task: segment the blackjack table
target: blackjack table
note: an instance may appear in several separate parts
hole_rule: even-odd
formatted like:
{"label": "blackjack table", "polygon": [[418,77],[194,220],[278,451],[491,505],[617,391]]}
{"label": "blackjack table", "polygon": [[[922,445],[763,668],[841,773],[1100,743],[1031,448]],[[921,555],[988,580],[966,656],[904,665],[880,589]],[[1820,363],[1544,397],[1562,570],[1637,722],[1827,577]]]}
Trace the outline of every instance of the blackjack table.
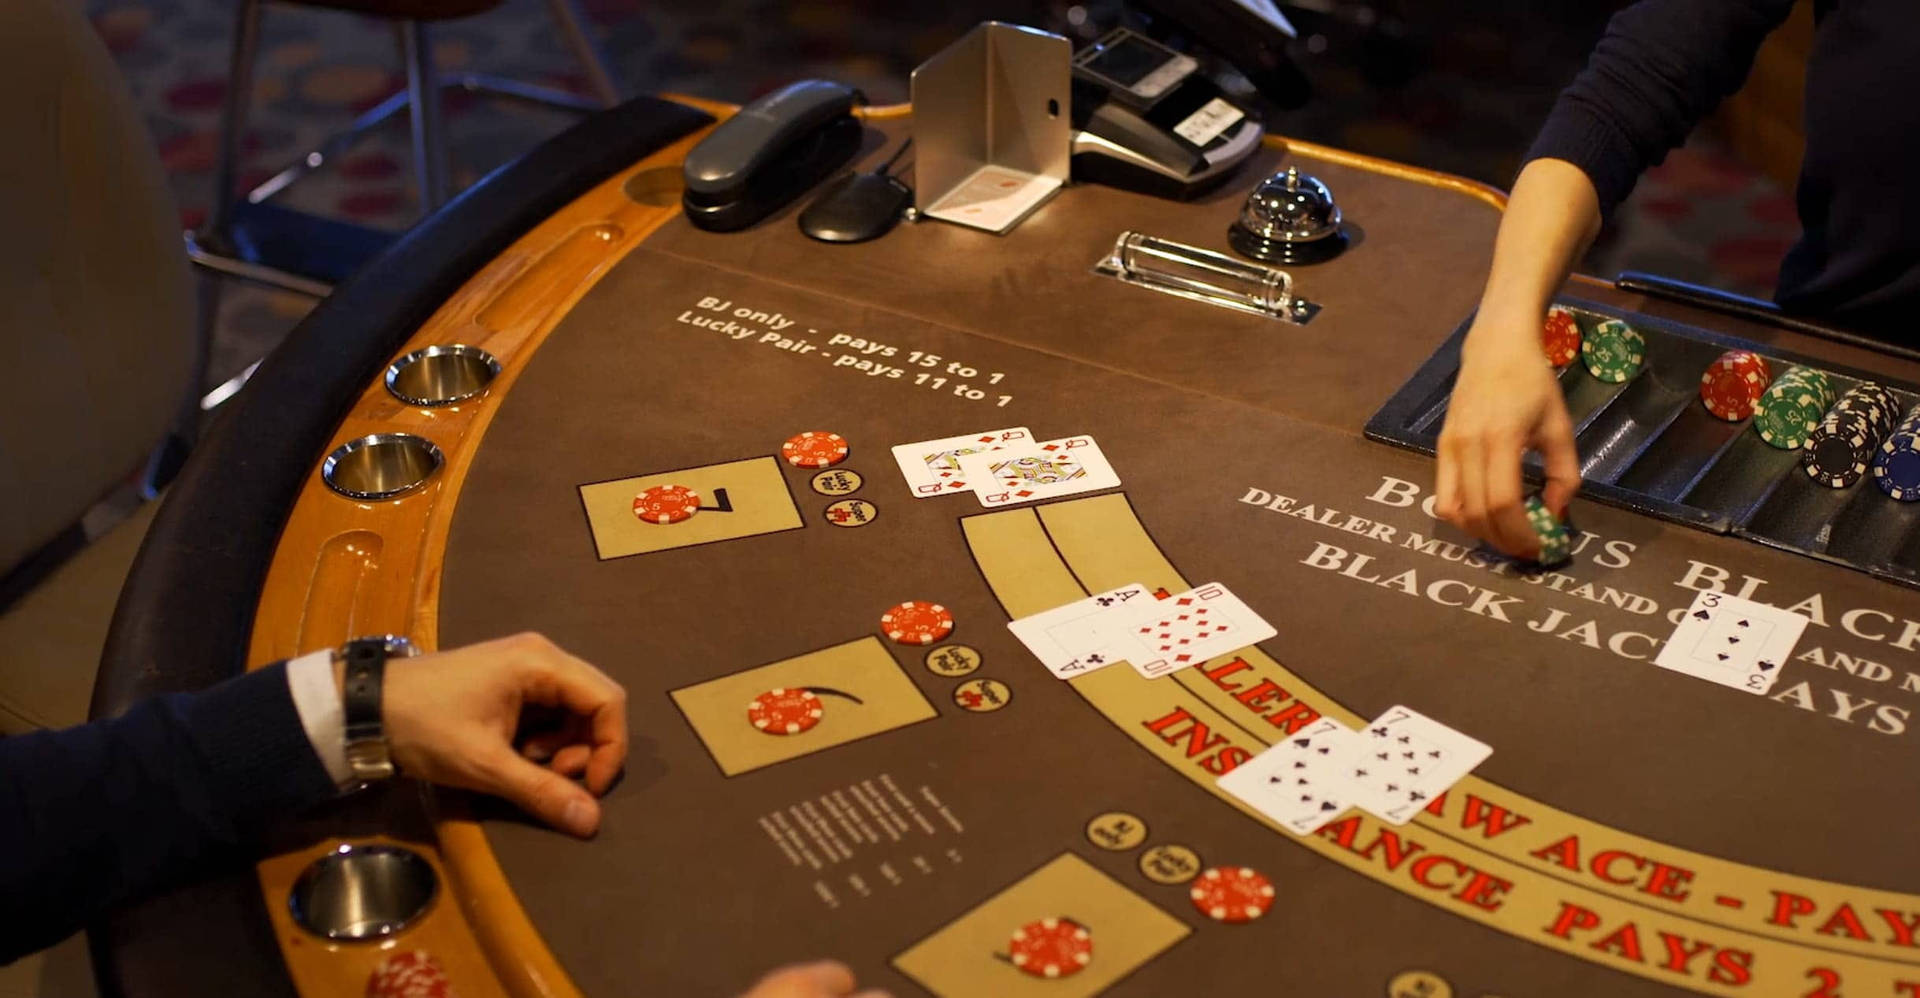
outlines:
{"label": "blackjack table", "polygon": [[[1432,516],[1432,459],[1364,436],[1366,422],[1472,314],[1505,198],[1481,184],[1275,135],[1225,187],[1187,203],[1076,183],[1004,236],[928,220],[854,246],[805,239],[787,209],[739,233],[699,231],[680,212],[680,162],[729,107],[647,98],[593,117],[470,189],[321,304],[223,413],[166,498],[119,607],[94,705],[97,715],[366,634],[401,634],[428,650],[534,630],[601,667],[628,689],[633,751],[594,840],[576,842],[505,807],[398,779],[277,826],[265,854],[118,910],[90,931],[103,988],[119,995],[362,996],[410,970],[461,998],[735,995],[773,965],[831,955],[900,997],[1277,995],[1502,998],[1693,995],[1920,996],[1919,593],[1866,572],[1614,505],[1576,499],[1573,560],[1551,572],[1495,556]],[[1218,778],[1322,716],[1354,726],[1398,703],[1491,745],[1488,759],[1405,825],[1351,810],[1307,835],[1285,831],[1216,786]],[[1299,324],[1132,287],[1093,269],[1128,230],[1219,249],[1249,189],[1292,165],[1338,195],[1351,245],[1292,276],[1321,311]],[[1156,679],[1119,666],[1057,680],[1009,633],[1008,622],[1131,582],[1173,594],[1208,581],[1229,585],[1278,635]],[[1119,487],[990,509],[970,494],[916,496],[891,457],[895,444],[1017,425],[1040,437],[1097,437]],[[1753,696],[1651,664],[1698,592],[1713,588],[1796,611],[1811,621],[1770,693]],[[1577,299],[1915,382],[1920,364],[1575,278]],[[328,923],[315,883],[394,911],[378,933]],[[868,169],[910,132],[908,108],[863,109]]]}

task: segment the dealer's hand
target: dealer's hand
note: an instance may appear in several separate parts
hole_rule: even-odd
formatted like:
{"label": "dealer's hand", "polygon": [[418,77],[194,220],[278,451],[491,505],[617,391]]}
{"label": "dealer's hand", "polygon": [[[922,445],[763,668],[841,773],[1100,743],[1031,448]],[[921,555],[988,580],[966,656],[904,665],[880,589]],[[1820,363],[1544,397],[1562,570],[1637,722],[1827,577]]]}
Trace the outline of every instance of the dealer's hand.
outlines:
{"label": "dealer's hand", "polygon": [[1483,308],[1463,344],[1461,365],[1438,444],[1436,513],[1448,522],[1514,556],[1534,557],[1541,546],[1526,517],[1520,464],[1527,449],[1540,451],[1547,481],[1541,498],[1557,518],[1564,519],[1568,503],[1579,489],[1581,477],[1572,424],[1556,378],[1539,350],[1539,318],[1529,315],[1503,315]]}
{"label": "dealer's hand", "polygon": [[[504,797],[544,822],[582,838],[593,835],[602,815],[596,796],[607,791],[625,762],[628,746],[625,690],[606,675],[537,634],[528,633],[388,663],[383,693],[383,719],[395,765],[408,776]],[[537,714],[553,722],[515,748],[516,731]]]}
{"label": "dealer's hand", "polygon": [[813,963],[792,965],[776,969],[765,976],[740,998],[850,998],[890,998],[888,993],[875,988],[853,994],[856,983],[852,970],[837,961],[826,960]]}

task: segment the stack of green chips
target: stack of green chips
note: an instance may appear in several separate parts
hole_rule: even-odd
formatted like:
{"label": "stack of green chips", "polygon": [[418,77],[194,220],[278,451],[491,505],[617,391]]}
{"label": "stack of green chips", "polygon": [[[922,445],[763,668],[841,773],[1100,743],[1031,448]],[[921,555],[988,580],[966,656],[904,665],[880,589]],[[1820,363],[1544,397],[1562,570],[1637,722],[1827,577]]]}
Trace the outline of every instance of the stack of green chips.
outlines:
{"label": "stack of green chips", "polygon": [[1835,400],[1835,393],[1830,376],[1816,369],[1796,365],[1774,382],[1757,403],[1752,421],[1755,430],[1764,442],[1779,449],[1796,450],[1805,444]]}
{"label": "stack of green chips", "polygon": [[1540,541],[1541,548],[1536,560],[1543,566],[1552,567],[1565,563],[1572,555],[1572,536],[1566,526],[1555,518],[1544,502],[1538,496],[1530,496],[1524,501],[1529,522]]}
{"label": "stack of green chips", "polygon": [[1644,364],[1646,346],[1643,336],[1622,320],[1609,319],[1596,324],[1585,333],[1581,348],[1582,359],[1589,372],[1597,379],[1611,383],[1623,383],[1637,374]]}

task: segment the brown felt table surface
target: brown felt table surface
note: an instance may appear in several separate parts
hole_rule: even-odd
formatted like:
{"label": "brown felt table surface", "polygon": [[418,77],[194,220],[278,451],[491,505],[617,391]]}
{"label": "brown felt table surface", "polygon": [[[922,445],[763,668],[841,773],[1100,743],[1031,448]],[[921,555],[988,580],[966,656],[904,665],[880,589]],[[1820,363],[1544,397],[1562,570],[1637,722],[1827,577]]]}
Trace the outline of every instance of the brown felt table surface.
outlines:
{"label": "brown felt table surface", "polygon": [[[1222,192],[1188,205],[1077,185],[1004,237],[928,221],[851,248],[806,241],[786,213],[741,234],[711,235],[672,219],[619,260],[566,314],[502,394],[451,512],[437,616],[441,647],[532,628],[608,670],[630,690],[635,751],[595,841],[582,843],[495,813],[481,825],[512,893],[573,984],[588,996],[730,994],[772,964],[833,954],[897,995],[1188,994],[1379,995],[1409,970],[1438,975],[1459,996],[1810,994],[1830,970],[1856,998],[1920,979],[1917,754],[1909,715],[1920,692],[1920,595],[1805,558],[1587,503],[1575,503],[1588,542],[1563,576],[1529,577],[1476,555],[1402,496],[1431,488],[1430,461],[1362,438],[1361,425],[1472,309],[1499,215],[1494,205],[1462,190],[1272,148]],[[1270,827],[1213,790],[1216,772],[1283,735],[1268,718],[1295,702],[1353,723],[1405,703],[1491,744],[1494,754],[1432,814],[1395,829],[1363,816],[1304,839]],[[1215,248],[1253,179],[1290,161],[1326,181],[1360,235],[1345,256],[1294,274],[1322,315],[1295,327],[1126,287],[1090,270],[1125,228]],[[1279,630],[1235,666],[1148,681],[1121,667],[1058,682],[1006,630],[1014,617],[1135,580],[1156,587],[1224,581]],[[1043,438],[1092,433],[1123,478],[1120,490],[987,513],[968,495],[912,499],[887,450],[901,442],[1017,424]],[[1817,614],[1771,698],[1745,695],[1651,665],[1692,580],[1722,573],[1763,600]],[[1214,865],[1255,867],[1277,886],[1277,904],[1257,922],[1221,925],[1141,870],[1142,856],[1171,843]],[[732,487],[736,508],[671,526],[597,524],[581,485],[691,474]],[[803,429],[841,433],[875,519],[855,529],[830,524],[810,471],[765,460]],[[906,598],[944,603],[981,665],[966,677],[943,676],[877,632],[880,612]],[[1022,920],[1068,916],[1091,928],[1096,955],[1083,974],[1049,982],[1025,976],[992,952]],[[821,726],[786,740],[752,730],[740,691],[775,681],[872,693],[860,706],[829,696]],[[607,543],[637,543],[751,512],[766,519],[748,534],[623,555]],[[1757,329],[1584,285],[1581,297],[1748,336]],[[1089,820],[1117,810],[1146,824],[1140,843],[1112,850],[1087,835]],[[1012,698],[992,712],[962,710],[955,691],[979,678],[999,681]],[[1765,332],[1765,338],[1847,364],[1887,367],[1853,351]],[[1264,677],[1283,690],[1250,706],[1244,694]],[[863,715],[872,728],[841,742],[831,732]],[[1505,807],[1505,830],[1465,826]]]}

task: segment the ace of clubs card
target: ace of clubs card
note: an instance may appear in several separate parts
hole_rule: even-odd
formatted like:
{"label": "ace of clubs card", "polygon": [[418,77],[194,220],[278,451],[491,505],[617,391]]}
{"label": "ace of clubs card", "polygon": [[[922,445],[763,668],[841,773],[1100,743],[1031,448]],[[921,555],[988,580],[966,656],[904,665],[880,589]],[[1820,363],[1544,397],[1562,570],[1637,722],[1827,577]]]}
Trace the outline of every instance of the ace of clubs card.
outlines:
{"label": "ace of clubs card", "polygon": [[1310,834],[1345,810],[1350,800],[1342,780],[1352,753],[1359,748],[1359,734],[1336,721],[1323,717],[1232,770],[1217,782],[1221,788],[1297,835]]}
{"label": "ace of clubs card", "polygon": [[1667,669],[1760,695],[1769,694],[1808,622],[1807,617],[1722,593],[1701,591],[1655,660],[1655,664]]}
{"label": "ace of clubs card", "polygon": [[1136,654],[1138,646],[1124,641],[1124,630],[1117,635],[1101,625],[1122,618],[1126,610],[1137,601],[1153,602],[1152,593],[1142,584],[1134,583],[1009,622],[1008,627],[1057,678],[1068,679],[1126,659],[1129,654]]}
{"label": "ace of clubs card", "polygon": [[1492,753],[1489,746],[1405,707],[1396,705],[1362,728],[1358,734],[1359,746],[1350,758],[1345,778],[1350,782],[1353,803],[1391,824],[1404,824]]}
{"label": "ace of clubs card", "polygon": [[890,450],[914,497],[923,498],[968,491],[971,487],[961,471],[960,457],[995,450],[1032,440],[1027,427],[1012,427],[897,445]]}

